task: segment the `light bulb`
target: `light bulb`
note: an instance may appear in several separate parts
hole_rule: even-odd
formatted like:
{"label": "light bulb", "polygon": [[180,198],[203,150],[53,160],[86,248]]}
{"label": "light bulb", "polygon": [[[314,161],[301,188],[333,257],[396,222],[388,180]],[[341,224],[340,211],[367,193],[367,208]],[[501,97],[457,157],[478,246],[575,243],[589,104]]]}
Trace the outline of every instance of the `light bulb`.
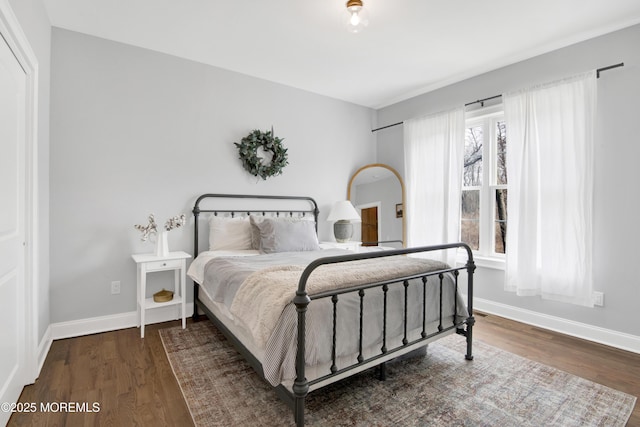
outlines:
{"label": "light bulb", "polygon": [[346,4],[346,16],[345,25],[348,31],[354,33],[358,33],[362,31],[368,24],[368,14],[367,10],[363,8],[363,4],[361,0],[349,0]]}
{"label": "light bulb", "polygon": [[353,12],[351,15],[350,22],[349,22],[352,27],[356,27],[359,25],[361,20],[357,12]]}

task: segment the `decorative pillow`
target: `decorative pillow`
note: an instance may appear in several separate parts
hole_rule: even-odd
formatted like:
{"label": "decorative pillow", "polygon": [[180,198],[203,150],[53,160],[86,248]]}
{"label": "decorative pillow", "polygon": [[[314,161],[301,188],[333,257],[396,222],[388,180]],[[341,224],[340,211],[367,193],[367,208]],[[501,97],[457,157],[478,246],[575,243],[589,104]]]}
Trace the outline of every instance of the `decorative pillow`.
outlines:
{"label": "decorative pillow", "polygon": [[251,241],[251,225],[248,217],[242,217],[236,218],[212,216],[209,220],[209,250],[246,250],[252,248]]}
{"label": "decorative pillow", "polygon": [[262,222],[266,218],[263,216],[250,215],[251,235],[251,249],[256,250],[260,250],[260,230],[258,224]]}
{"label": "decorative pillow", "polygon": [[319,245],[314,222],[302,219],[288,218],[253,217],[252,215],[251,220],[252,226],[257,227],[260,235],[260,251],[264,253],[271,253],[282,252],[319,250]]}

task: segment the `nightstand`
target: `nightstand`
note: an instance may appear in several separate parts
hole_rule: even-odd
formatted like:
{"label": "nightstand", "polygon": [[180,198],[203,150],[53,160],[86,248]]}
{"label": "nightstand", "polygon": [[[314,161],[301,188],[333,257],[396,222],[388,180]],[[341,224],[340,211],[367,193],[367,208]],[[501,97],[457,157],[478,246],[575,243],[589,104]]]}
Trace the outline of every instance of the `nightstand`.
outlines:
{"label": "nightstand", "polygon": [[[138,325],[140,328],[141,338],[144,338],[145,318],[146,310],[162,307],[178,305],[181,315],[183,330],[186,326],[186,259],[191,258],[191,255],[185,252],[180,251],[176,252],[171,252],[166,256],[156,256],[152,254],[135,254],[131,256],[137,265],[137,301]],[[147,298],[146,293],[147,273],[174,270],[174,295],[171,301],[159,303],[154,301],[152,296]]]}
{"label": "nightstand", "polygon": [[350,241],[341,243],[333,241],[326,241],[320,243],[321,247],[326,248],[336,248],[349,250],[353,251],[358,252],[361,246],[361,242],[357,241]]}

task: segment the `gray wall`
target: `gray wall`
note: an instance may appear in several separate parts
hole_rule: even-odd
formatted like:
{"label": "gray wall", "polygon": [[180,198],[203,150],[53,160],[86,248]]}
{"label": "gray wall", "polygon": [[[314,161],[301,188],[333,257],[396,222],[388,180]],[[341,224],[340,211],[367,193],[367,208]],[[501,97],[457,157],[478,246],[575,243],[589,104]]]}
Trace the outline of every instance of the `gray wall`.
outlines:
{"label": "gray wall", "polygon": [[[640,157],[640,147],[637,125],[640,93],[640,25],[632,27],[574,45],[478,76],[379,110],[376,123],[381,126],[439,111],[475,100],[561,78],[565,76],[621,62],[625,63],[624,67],[603,73],[598,82],[598,115],[595,154],[595,251],[594,256],[595,290],[605,292],[605,306],[592,309],[542,300],[537,297],[518,297],[503,290],[503,270],[478,269],[475,296],[487,300],[634,335],[640,335],[640,326],[635,320],[636,306],[640,300],[640,282],[635,269],[640,239],[640,228],[636,226],[640,206],[640,193],[634,189],[640,178],[640,169],[637,164]],[[378,161],[392,166],[400,172],[404,170],[402,147],[402,125],[377,133]]]}
{"label": "gray wall", "polygon": [[42,339],[49,325],[50,319],[49,280],[49,130],[50,78],[51,30],[47,14],[40,0],[10,0],[10,4],[37,58],[39,70],[38,91],[37,170],[38,178],[37,185],[38,197],[37,201],[38,229],[37,241],[39,246],[38,261],[38,290],[36,295],[38,340]]}
{"label": "gray wall", "polygon": [[[331,231],[325,220],[332,202],[344,198],[349,177],[357,168],[375,160],[375,142],[370,131],[374,117],[373,110],[277,84],[151,51],[55,28],[52,33],[51,126],[51,322],[58,322],[135,311],[135,267],[130,254],[153,251],[152,244],[141,242],[133,224],[146,222],[147,215],[153,212],[160,221],[179,213],[189,213],[197,196],[207,192],[262,194],[310,195],[320,204],[320,239],[329,240]],[[282,175],[263,181],[248,174],[242,167],[234,144],[254,129],[268,129],[272,127],[288,149],[289,163]],[[169,233],[170,249],[192,252],[192,226],[191,222],[186,228]],[[121,295],[110,295],[110,282],[121,280]]]}

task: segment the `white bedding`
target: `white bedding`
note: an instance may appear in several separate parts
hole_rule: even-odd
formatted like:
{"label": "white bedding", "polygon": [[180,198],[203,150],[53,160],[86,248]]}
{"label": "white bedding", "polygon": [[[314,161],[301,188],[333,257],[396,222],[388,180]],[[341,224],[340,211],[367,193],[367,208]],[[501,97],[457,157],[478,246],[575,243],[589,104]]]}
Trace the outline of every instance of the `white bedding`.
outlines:
{"label": "white bedding", "polygon": [[[247,249],[245,250],[213,250],[202,252],[199,254],[191,264],[187,272],[188,277],[189,277],[197,283],[203,284],[204,280],[204,270],[207,263],[212,259],[216,257],[233,256],[251,256],[260,255],[260,250],[253,250]],[[331,249],[333,245],[320,243],[319,245],[321,249]]]}
{"label": "white bedding", "polygon": [[199,254],[191,264],[186,275],[199,284],[203,284],[204,280],[204,272],[206,264],[212,259],[217,257],[232,256],[253,256],[261,254],[258,250],[217,250],[213,251],[206,251]]}

